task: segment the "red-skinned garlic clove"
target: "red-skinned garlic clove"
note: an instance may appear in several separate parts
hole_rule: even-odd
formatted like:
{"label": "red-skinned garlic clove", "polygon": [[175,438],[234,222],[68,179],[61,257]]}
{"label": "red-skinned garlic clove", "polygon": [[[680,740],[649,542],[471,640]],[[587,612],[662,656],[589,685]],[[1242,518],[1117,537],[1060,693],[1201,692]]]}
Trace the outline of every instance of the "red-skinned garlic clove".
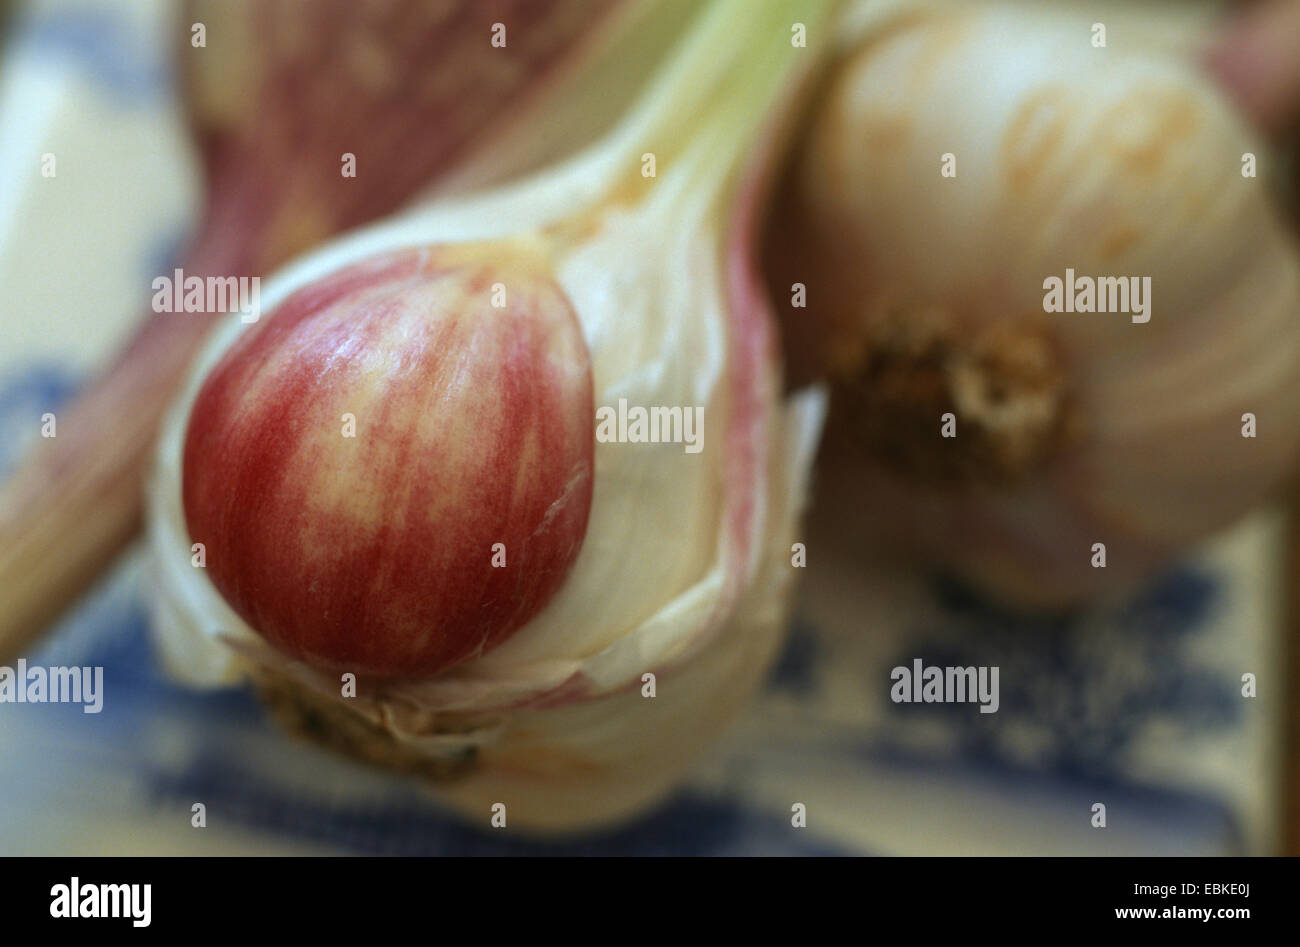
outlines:
{"label": "red-skinned garlic clove", "polygon": [[592,379],[587,345],[565,293],[527,252],[495,246],[401,251],[360,263],[301,289],[238,340],[204,381],[190,413],[183,454],[183,503],[190,536],[205,547],[208,576],[229,604],[253,629],[282,650],[312,665],[381,676],[413,677],[434,674],[499,644],[542,609],[563,581],[583,542],[591,503],[594,441]]}

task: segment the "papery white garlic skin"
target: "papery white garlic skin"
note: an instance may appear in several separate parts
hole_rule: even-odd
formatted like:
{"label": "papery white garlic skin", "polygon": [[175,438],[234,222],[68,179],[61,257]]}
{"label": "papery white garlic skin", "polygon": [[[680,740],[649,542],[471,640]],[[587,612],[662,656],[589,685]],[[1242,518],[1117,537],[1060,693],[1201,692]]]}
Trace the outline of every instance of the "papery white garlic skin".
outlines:
{"label": "papery white garlic skin", "polygon": [[[810,307],[787,332],[819,340],[808,358],[844,381],[840,407],[874,384],[874,422],[937,456],[968,451],[981,437],[1016,459],[1012,469],[940,484],[921,463],[899,466],[854,450],[856,420],[835,408],[819,503],[841,504],[857,531],[918,550],[1017,604],[1055,606],[1128,587],[1179,549],[1222,527],[1265,497],[1292,465],[1300,438],[1300,257],[1270,198],[1267,178],[1243,177],[1243,154],[1252,152],[1267,170],[1267,154],[1197,65],[1126,43],[1121,34],[1098,49],[1082,20],[1019,7],[910,11],[874,25],[837,71],[790,178],[786,218],[803,221],[783,273],[807,282]],[[1086,276],[1150,277],[1151,321],[1136,325],[1126,313],[1045,313],[1044,281],[1069,269]],[[910,344],[934,355],[937,396],[910,416],[864,373],[873,358],[893,358]],[[999,358],[1035,363],[1029,384],[994,363]],[[957,437],[940,441],[942,412],[955,412]],[[1107,568],[1092,567],[1093,543],[1107,544]],[[1258,437],[1243,437],[1243,414],[1257,418]],[[1022,417],[1048,417],[1040,431],[1017,426]],[[956,176],[942,175],[947,154]]]}

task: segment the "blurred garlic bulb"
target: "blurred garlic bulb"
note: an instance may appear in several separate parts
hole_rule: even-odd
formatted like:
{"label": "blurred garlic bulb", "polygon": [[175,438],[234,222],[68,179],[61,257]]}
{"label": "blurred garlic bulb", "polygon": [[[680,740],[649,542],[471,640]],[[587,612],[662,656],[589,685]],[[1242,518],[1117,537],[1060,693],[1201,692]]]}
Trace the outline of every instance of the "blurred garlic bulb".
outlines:
{"label": "blurred garlic bulb", "polygon": [[[252,676],[275,712],[293,728],[360,757],[433,776],[453,776],[440,795],[485,825],[495,803],[505,804],[509,826],[549,832],[608,822],[643,808],[666,792],[755,690],[780,641],[791,574],[789,554],[811,451],[820,431],[821,399],[814,391],[782,403],[772,324],[751,264],[757,179],[739,174],[767,112],[812,53],[792,43],[790,8],[779,0],[724,0],[707,8],[642,101],[604,142],[524,182],[421,209],[327,246],[275,275],[262,292],[263,319],[249,326],[232,317],[216,334],[167,420],[150,501],[150,541],[158,572],[155,628],[168,666],[194,684],[217,685]],[[624,405],[697,411],[696,443],[633,443],[597,436],[600,412]],[[826,3],[799,4],[800,20],[814,30]]]}
{"label": "blurred garlic bulb", "polygon": [[1254,160],[1265,173],[1269,163],[1245,127],[1195,64],[1149,52],[1120,33],[1100,47],[1088,19],[1008,7],[939,8],[911,5],[869,25],[836,67],[787,175],[765,252],[774,297],[785,302],[796,282],[806,286],[807,309],[781,305],[794,378],[828,373],[836,382],[818,500],[843,510],[843,528],[928,557],[1017,604],[1041,608],[1123,591],[1178,550],[1229,523],[1258,501],[1289,471],[1300,437],[1300,261],[1261,178],[1247,176]]}

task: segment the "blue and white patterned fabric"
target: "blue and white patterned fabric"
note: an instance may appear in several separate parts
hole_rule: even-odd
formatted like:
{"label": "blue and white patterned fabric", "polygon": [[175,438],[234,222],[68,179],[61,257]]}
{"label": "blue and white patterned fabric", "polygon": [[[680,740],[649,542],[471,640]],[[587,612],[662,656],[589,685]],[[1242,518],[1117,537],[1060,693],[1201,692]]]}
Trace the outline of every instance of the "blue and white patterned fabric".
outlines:
{"label": "blue and white patterned fabric", "polygon": [[[814,548],[788,644],[761,699],[675,796],[631,826],[572,841],[540,843],[456,821],[415,781],[383,774],[289,738],[271,724],[248,689],[192,692],[167,679],[154,656],[144,603],[150,577],[139,553],[132,553],[51,636],[25,656],[31,664],[103,666],[106,697],[101,714],[57,704],[0,704],[0,854],[672,854],[1261,853],[1275,850],[1282,682],[1278,679],[1281,519],[1267,511],[1234,528],[1116,609],[1044,622],[999,612],[965,589],[877,564],[867,567]],[[0,200],[0,471],[38,437],[41,414],[56,408],[124,337],[146,301],[149,275],[163,265],[190,217],[197,188],[171,101],[165,44],[157,40],[167,3],[41,0],[14,25],[0,72],[0,180],[16,183]],[[967,704],[896,704],[890,701],[890,670],[919,658],[929,665],[999,665],[1000,708],[988,715]],[[37,169],[45,152],[58,155],[58,178],[44,180]],[[1243,698],[1239,678],[1248,671],[1259,678],[1259,697]],[[807,806],[807,828],[790,825],[794,804]],[[1091,826],[1092,806],[1106,804],[1107,827]],[[206,829],[191,826],[191,806],[206,806]]]}

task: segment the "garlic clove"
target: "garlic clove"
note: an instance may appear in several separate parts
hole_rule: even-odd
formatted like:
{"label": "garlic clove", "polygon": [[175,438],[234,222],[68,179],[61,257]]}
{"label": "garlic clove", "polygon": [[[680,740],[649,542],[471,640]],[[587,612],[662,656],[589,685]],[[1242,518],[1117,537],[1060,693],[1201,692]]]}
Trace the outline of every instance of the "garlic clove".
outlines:
{"label": "garlic clove", "polygon": [[[798,371],[837,379],[825,474],[864,532],[952,569],[1016,604],[1055,608],[1091,596],[1120,594],[1184,548],[1261,502],[1286,474],[1300,447],[1300,411],[1289,393],[1300,379],[1300,260],[1263,181],[1242,176],[1244,153],[1265,153],[1195,63],[1127,44],[1095,49],[1077,19],[993,5],[943,14],[922,6],[872,24],[837,67],[786,180],[767,251],[774,297],[784,302],[794,281],[807,283],[808,309],[781,308]],[[1072,273],[1094,278],[1137,277],[1150,287],[1151,312],[1051,312],[1045,304],[1046,279]],[[1259,419],[1260,437],[1242,437],[1246,414]],[[1092,564],[1096,542],[1106,544],[1107,567]]]}
{"label": "garlic clove", "polygon": [[591,501],[593,440],[591,367],[576,318],[564,294],[528,256],[497,246],[409,251],[356,264],[293,294],[270,319],[242,336],[206,378],[190,412],[183,459],[184,506],[191,540],[204,545],[210,579],[234,609],[275,646],[314,665],[377,675],[426,676],[491,649],[528,621],[561,585],[583,541]]}

